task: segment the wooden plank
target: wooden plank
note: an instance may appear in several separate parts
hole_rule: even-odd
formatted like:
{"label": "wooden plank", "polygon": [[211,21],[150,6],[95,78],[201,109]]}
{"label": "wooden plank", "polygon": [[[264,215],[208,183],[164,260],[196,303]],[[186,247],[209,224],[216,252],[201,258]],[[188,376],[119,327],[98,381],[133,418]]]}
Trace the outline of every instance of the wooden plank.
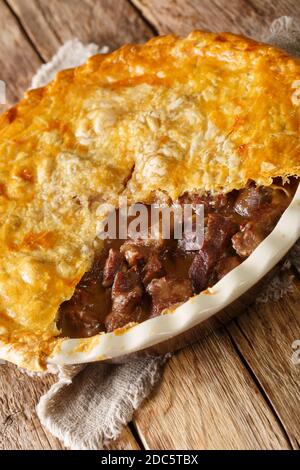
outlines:
{"label": "wooden plank", "polygon": [[131,432],[129,427],[128,426],[123,428],[123,430],[120,436],[116,441],[112,441],[108,448],[110,450],[141,450],[140,446],[139,445],[133,436],[132,432]]}
{"label": "wooden plank", "polygon": [[[14,102],[21,97],[25,89],[28,88],[32,76],[41,64],[40,58],[28,41],[17,20],[3,1],[0,4],[0,28],[1,32],[0,51],[0,79],[6,83],[7,91],[7,102]],[[3,111],[2,106],[0,111]]]}
{"label": "wooden plank", "polygon": [[134,422],[144,446],[148,449],[288,449],[290,445],[281,426],[265,401],[247,370],[242,364],[227,334],[220,331],[203,341],[177,353],[166,366],[161,385],[136,413]]}
{"label": "wooden plank", "polygon": [[116,48],[127,42],[141,42],[152,36],[152,30],[148,27],[128,1],[124,0],[51,0],[33,0],[29,1],[17,0],[8,0],[9,4],[19,18],[24,28],[44,59],[48,61],[61,45],[69,39],[78,38],[86,43],[91,42],[101,45],[107,45],[111,48]]}
{"label": "wooden plank", "polygon": [[291,15],[300,19],[300,2],[293,0],[272,0],[272,2],[267,2],[264,0],[200,0],[188,0],[183,2],[182,0],[131,0],[142,13],[145,18],[157,29],[160,34],[174,33],[184,35],[195,29],[209,30],[218,32],[223,31],[229,31],[246,35],[252,37],[260,37],[261,33],[268,30],[269,25],[274,19],[283,15]]}
{"label": "wooden plank", "polygon": [[258,381],[280,420],[294,448],[300,449],[300,367],[293,364],[291,360],[293,341],[300,339],[300,281],[294,283],[295,289],[294,293],[286,296],[279,302],[271,302],[259,305],[230,325],[229,330],[241,354]]}
{"label": "wooden plank", "polygon": [[56,378],[50,375],[42,378],[36,377],[29,377],[19,370],[14,366],[10,364],[0,365],[0,450],[21,449],[62,449],[63,447],[58,440],[49,433],[43,429],[34,410],[40,396],[48,390]]}
{"label": "wooden plank", "polygon": [[[63,445],[47,431],[43,427],[40,423],[35,409],[40,397],[47,392],[50,387],[58,378],[52,375],[41,377],[36,376],[30,377],[11,364],[0,365],[0,450],[9,450],[14,449],[29,450],[27,449],[59,450],[64,449]],[[129,428],[125,427],[119,438],[115,441],[111,442],[110,449],[121,450],[138,450],[140,448]]]}

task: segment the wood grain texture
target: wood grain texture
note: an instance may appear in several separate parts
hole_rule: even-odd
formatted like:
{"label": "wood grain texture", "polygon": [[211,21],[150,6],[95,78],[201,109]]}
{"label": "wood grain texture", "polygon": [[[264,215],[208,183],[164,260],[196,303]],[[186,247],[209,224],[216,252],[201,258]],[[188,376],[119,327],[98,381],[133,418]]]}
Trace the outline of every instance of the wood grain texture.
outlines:
{"label": "wood grain texture", "polygon": [[240,361],[227,334],[219,331],[203,341],[177,353],[166,366],[161,385],[136,413],[134,422],[145,447],[153,449],[289,449],[289,443],[280,425],[269,408],[246,369]]}
{"label": "wood grain texture", "polygon": [[35,412],[35,408],[40,396],[48,390],[56,378],[50,375],[42,378],[38,377],[29,377],[14,366],[9,364],[0,365],[0,450],[19,449],[62,449],[63,447],[57,439],[43,429]]}
{"label": "wood grain texture", "polygon": [[268,398],[269,402],[279,418],[285,430],[294,449],[300,449],[300,367],[292,364],[291,357],[293,351],[291,345],[296,339],[300,339],[300,282],[296,281],[294,285],[294,293],[286,296],[279,302],[271,302],[254,307],[247,314],[243,315],[230,325],[228,329],[240,353]]}
{"label": "wood grain texture", "polygon": [[[40,397],[47,392],[53,383],[57,380],[57,376],[49,375],[41,377],[35,376],[31,377],[26,374],[13,365],[8,363],[4,365],[0,365],[0,450],[12,450],[16,449],[25,450],[33,449],[37,450],[41,449],[46,450],[60,450],[64,448],[60,441],[47,432],[40,423],[35,409]],[[111,443],[110,448],[116,450],[137,450],[140,448],[129,428],[125,427],[117,440]]]}
{"label": "wood grain texture", "polygon": [[[21,97],[25,89],[29,86],[32,76],[42,63],[38,55],[28,41],[17,20],[3,1],[0,4],[0,29],[1,33],[0,50],[0,79],[6,83],[7,91],[7,102],[14,102]],[[0,111],[3,111],[2,106]]]}
{"label": "wood grain texture", "polygon": [[68,40],[78,38],[85,43],[93,42],[100,45],[108,45],[112,50],[128,42],[142,42],[152,36],[152,31],[143,21],[129,2],[125,0],[38,0],[8,0],[9,4],[20,20],[25,30],[37,49],[47,62],[61,45]]}
{"label": "wood grain texture", "polygon": [[272,0],[270,1],[262,0],[175,0],[131,0],[142,13],[147,20],[157,29],[160,34],[174,33],[184,35],[188,34],[191,30],[198,29],[214,31],[218,32],[223,31],[228,31],[243,34],[254,38],[260,36],[263,32],[267,31],[270,23],[276,18],[283,15],[291,15],[300,18],[300,2],[296,0]]}
{"label": "wood grain texture", "polygon": [[121,434],[117,440],[111,442],[108,448],[110,450],[141,450],[140,446],[139,445],[133,436],[133,435],[129,427],[124,427],[124,428]]}

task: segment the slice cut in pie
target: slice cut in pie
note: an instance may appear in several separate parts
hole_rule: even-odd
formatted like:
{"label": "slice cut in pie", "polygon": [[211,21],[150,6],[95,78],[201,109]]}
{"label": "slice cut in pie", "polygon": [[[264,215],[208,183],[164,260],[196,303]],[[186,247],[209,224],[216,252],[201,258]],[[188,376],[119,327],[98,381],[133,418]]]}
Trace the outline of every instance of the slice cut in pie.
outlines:
{"label": "slice cut in pie", "polygon": [[[29,91],[21,102],[0,117],[0,207],[1,221],[0,244],[0,355],[28,369],[39,370],[45,368],[47,358],[62,337],[90,337],[154,317],[208,288],[245,260],[272,231],[295,194],[300,168],[300,61],[277,49],[236,35],[195,32],[184,38],[172,36],[154,38],[145,45],[127,45],[110,54],[94,56],[83,66],[59,73],[54,81],[45,88]],[[104,205],[118,206],[119,196],[126,196],[131,203],[203,204],[205,219],[204,244],[200,250],[189,251],[190,240],[134,239],[102,241],[97,235],[103,213],[98,209]]]}

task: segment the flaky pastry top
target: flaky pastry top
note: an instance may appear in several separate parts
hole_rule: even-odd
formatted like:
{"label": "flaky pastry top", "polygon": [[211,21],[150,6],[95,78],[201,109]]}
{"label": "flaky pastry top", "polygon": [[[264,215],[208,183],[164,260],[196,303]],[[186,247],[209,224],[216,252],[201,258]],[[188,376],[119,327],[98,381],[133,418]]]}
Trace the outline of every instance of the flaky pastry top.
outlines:
{"label": "flaky pastry top", "polygon": [[34,370],[42,368],[59,335],[55,322],[59,305],[72,296],[75,286],[91,265],[95,250],[102,247],[96,235],[103,202],[117,205],[119,195],[126,195],[133,201],[150,202],[156,192],[163,192],[174,199],[186,191],[226,192],[244,187],[250,179],[261,185],[270,185],[273,177],[300,175],[299,143],[300,62],[275,48],[236,35],[195,32],[185,38],[170,36],[154,38],[144,45],[127,45],[110,54],[93,56],[85,65],[59,73],[54,81],[44,88],[29,91],[21,102],[0,117],[0,346],[11,348],[17,353],[19,364]]}

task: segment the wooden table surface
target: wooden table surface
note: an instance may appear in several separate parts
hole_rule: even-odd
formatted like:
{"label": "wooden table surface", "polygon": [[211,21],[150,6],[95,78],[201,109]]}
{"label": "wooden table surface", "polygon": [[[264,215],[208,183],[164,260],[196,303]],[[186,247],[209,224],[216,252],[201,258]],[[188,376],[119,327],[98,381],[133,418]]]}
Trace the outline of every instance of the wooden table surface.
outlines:
{"label": "wooden table surface", "polygon": [[[112,448],[129,449],[300,449],[300,367],[291,364],[292,342],[300,337],[300,283],[295,279],[292,292],[276,303],[262,304],[241,316],[227,327],[201,342],[179,352],[167,363],[161,382],[141,407]],[[300,19],[300,1],[293,0],[143,0],[0,0],[0,78],[6,82],[9,103],[15,102],[29,85],[32,76],[39,67],[50,58],[66,40],[76,37],[85,42],[93,42],[115,48],[127,42],[142,42],[154,35],[174,32],[183,35],[196,28],[217,31],[230,31],[254,37],[266,30],[273,19],[282,15],[294,15]],[[30,379],[11,365],[2,365],[0,369],[0,449],[63,449],[61,443],[42,428],[35,413],[35,407],[39,398],[54,381],[53,377]]]}

